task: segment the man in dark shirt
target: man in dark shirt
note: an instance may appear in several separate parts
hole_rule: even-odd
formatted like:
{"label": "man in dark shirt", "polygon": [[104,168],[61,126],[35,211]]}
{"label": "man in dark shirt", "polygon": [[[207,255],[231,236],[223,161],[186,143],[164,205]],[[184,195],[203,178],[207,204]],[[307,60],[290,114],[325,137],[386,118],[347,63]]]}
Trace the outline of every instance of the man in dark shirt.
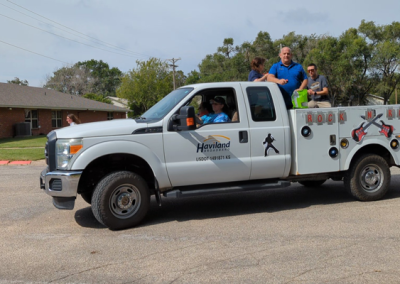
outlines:
{"label": "man in dark shirt", "polygon": [[330,104],[328,93],[329,95],[327,81],[325,77],[321,75],[318,75],[317,71],[317,67],[313,62],[307,67],[307,71],[310,75],[308,79],[308,94],[311,99],[308,104],[308,108],[326,108],[331,107],[331,102]]}

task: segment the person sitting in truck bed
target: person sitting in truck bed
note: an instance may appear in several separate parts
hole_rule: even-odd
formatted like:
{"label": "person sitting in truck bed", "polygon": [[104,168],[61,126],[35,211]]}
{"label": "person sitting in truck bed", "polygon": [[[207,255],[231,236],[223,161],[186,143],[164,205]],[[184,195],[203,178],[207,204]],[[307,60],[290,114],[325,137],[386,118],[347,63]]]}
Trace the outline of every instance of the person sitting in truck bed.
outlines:
{"label": "person sitting in truck bed", "polygon": [[223,122],[229,122],[230,120],[228,115],[226,114],[228,111],[225,101],[222,97],[216,97],[210,101],[211,105],[212,105],[213,113],[212,113],[198,117],[200,121],[200,124],[218,123]]}

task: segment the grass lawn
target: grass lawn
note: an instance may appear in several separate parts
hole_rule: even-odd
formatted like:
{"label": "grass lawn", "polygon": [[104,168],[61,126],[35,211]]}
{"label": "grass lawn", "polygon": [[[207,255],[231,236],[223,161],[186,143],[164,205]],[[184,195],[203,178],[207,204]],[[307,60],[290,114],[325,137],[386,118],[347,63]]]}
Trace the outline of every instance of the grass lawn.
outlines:
{"label": "grass lawn", "polygon": [[0,139],[0,160],[18,161],[19,160],[32,160],[30,161],[40,160],[45,158],[44,153],[44,149],[47,138],[46,136],[31,136],[33,137],[19,138],[12,138]]}
{"label": "grass lawn", "polygon": [[17,149],[0,149],[0,160],[19,161],[33,161],[45,159],[44,150],[44,148],[40,148],[28,149],[21,148]]}
{"label": "grass lawn", "polygon": [[47,141],[47,137],[45,136],[30,136],[32,137],[16,138],[10,138],[0,139],[0,149],[3,148],[22,148],[39,147],[43,147],[43,150]]}

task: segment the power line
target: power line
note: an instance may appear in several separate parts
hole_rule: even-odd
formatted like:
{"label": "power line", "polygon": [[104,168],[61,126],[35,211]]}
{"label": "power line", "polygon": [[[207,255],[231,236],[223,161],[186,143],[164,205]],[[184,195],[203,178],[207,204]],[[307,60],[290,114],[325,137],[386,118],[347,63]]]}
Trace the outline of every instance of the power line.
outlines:
{"label": "power line", "polygon": [[119,47],[100,40],[93,37],[87,35],[78,31],[68,27],[64,25],[45,17],[35,12],[17,4],[9,0],[7,0],[8,2],[21,8],[47,20],[61,26],[73,31],[86,37],[90,38],[99,42],[104,43],[118,49],[143,56],[146,57],[153,57],[151,56],[139,53],[125,49]]}
{"label": "power line", "polygon": [[84,45],[101,50],[112,53],[130,57],[138,57],[132,55],[124,54],[108,50],[98,47],[91,45],[75,40],[59,35],[56,34],[45,30],[31,25],[23,22],[1,14],[0,15],[1,16],[2,16],[12,20],[28,26],[42,31],[68,40]]}
{"label": "power line", "polygon": [[[77,36],[83,39],[86,39],[87,41],[87,36],[86,38],[83,36],[78,35],[64,29],[57,27],[46,22],[40,20],[36,18],[21,12],[17,10],[5,5],[1,3],[0,4],[0,5],[4,6],[10,9],[22,14],[23,15],[28,17],[45,24],[48,25],[49,25],[64,32],[68,33],[72,35]],[[107,46],[101,43],[99,43],[105,46]],[[134,52],[132,52],[130,53],[134,54]],[[116,49],[115,47],[114,49]],[[121,49],[120,47],[119,49]],[[127,51],[129,52],[131,51]]]}
{"label": "power line", "polygon": [[28,52],[33,53],[37,55],[51,59],[57,61],[67,64],[70,64],[68,63],[54,58],[44,55],[28,50],[14,45],[0,40],[0,42],[1,42],[8,45],[21,49]]}

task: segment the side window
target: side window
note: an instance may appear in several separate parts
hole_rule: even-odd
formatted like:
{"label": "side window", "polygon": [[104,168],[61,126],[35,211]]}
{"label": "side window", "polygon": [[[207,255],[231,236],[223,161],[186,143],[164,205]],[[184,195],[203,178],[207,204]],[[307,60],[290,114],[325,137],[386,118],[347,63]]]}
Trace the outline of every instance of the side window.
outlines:
{"label": "side window", "polygon": [[194,106],[197,116],[202,119],[202,121],[196,120],[199,127],[206,124],[223,123],[239,122],[239,115],[237,109],[237,103],[236,96],[235,92],[233,88],[215,88],[203,90],[192,98],[190,105]]}
{"label": "side window", "polygon": [[38,128],[38,111],[36,110],[25,110],[25,122],[29,122],[31,124],[31,128],[34,129]]}
{"label": "side window", "polygon": [[52,111],[52,128],[57,128],[62,127],[62,112],[60,111]]}
{"label": "side window", "polygon": [[252,120],[257,122],[264,121],[276,121],[276,114],[275,109],[271,95],[269,89],[266,87],[248,87],[246,90],[248,98],[252,119]]}

